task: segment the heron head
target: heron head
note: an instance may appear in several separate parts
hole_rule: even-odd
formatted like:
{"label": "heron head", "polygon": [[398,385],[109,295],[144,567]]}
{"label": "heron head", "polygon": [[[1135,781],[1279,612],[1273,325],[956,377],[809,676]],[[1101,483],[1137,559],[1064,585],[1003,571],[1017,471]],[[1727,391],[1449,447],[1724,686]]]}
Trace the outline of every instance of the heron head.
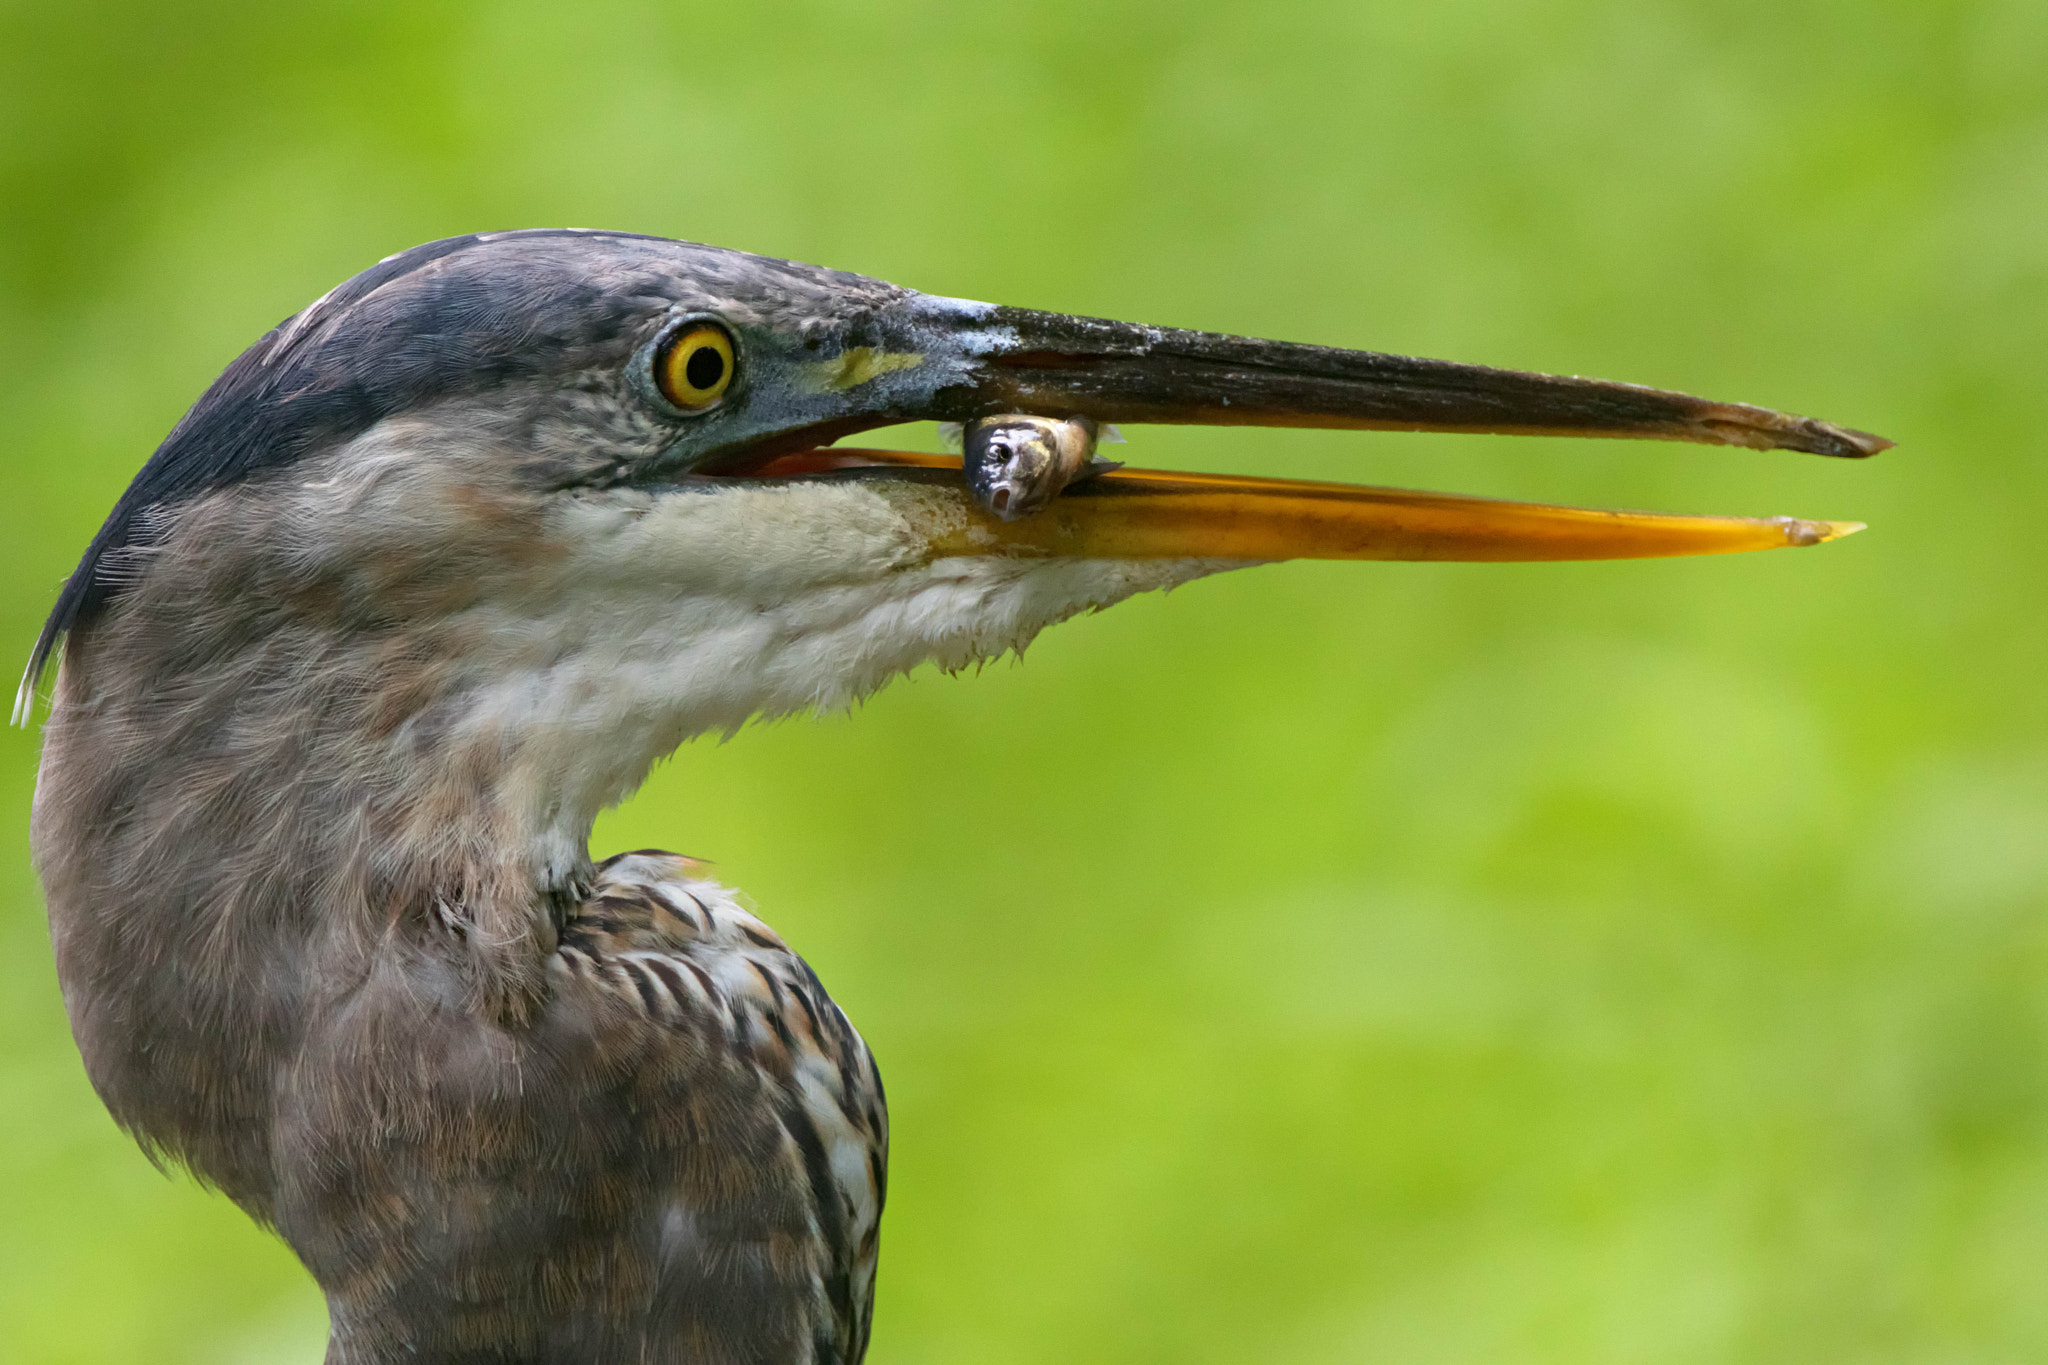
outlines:
{"label": "heron head", "polygon": [[[450,238],[388,258],[287,320],[236,360],[171,433],[119,502],[64,590],[30,665],[30,684],[59,640],[70,636],[58,707],[122,697],[136,746],[276,743],[296,726],[319,728],[328,765],[358,771],[367,789],[390,790],[394,772],[432,768],[434,790],[486,790],[574,843],[598,807],[630,791],[652,761],[692,734],[854,698],[924,661],[951,668],[1022,646],[1042,627],[1072,614],[1238,564],[1285,558],[1562,558],[1700,552],[1827,540],[1837,523],[1639,517],[1279,482],[1117,474],[1079,484],[1037,516],[1009,523],[984,512],[946,461],[834,446],[857,431],[913,420],[968,421],[1006,411],[1082,419],[1650,436],[1862,456],[1885,442],[1808,419],[1628,386],[1116,323],[935,297],[855,275],[669,240],[603,232],[541,231]],[[412,791],[403,801],[431,814],[438,799]]]}

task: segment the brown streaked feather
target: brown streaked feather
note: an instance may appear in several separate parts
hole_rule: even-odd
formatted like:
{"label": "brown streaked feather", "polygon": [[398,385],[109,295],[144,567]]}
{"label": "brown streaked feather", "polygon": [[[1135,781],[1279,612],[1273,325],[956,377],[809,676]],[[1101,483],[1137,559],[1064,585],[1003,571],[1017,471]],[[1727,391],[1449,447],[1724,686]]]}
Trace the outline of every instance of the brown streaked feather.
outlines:
{"label": "brown streaked feather", "polygon": [[437,1360],[490,1344],[494,1360],[858,1363],[868,1339],[887,1136],[882,1094],[871,1056],[806,965],[721,887],[690,878],[678,858],[636,853],[599,865],[592,893],[570,913],[548,967],[549,995],[531,1030],[503,1031],[448,1009],[428,953],[362,991],[331,1037],[309,1048],[294,1095],[342,1094],[365,1073],[345,1063],[366,1048],[411,1056],[413,1083],[335,1105],[299,1105],[291,1151],[319,1154],[294,1164],[279,1200],[279,1227],[316,1272],[357,1351]]}

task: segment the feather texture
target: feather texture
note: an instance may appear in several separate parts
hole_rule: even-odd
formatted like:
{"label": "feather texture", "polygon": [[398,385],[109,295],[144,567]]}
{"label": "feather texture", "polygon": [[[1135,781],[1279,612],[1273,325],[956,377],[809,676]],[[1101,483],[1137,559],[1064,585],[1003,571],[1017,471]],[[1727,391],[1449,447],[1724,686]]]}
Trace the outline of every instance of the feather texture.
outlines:
{"label": "feather texture", "polygon": [[[448,906],[408,960],[377,974],[301,1060],[277,1211],[278,1225],[328,1290],[341,1361],[486,1359],[543,1362],[856,1365],[868,1341],[887,1153],[887,1121],[879,1075],[865,1045],[804,961],[722,887],[692,876],[685,860],[650,850],[601,863],[589,894],[569,910],[546,966],[549,998],[529,1027],[506,1031],[445,1005],[437,958],[475,928]],[[409,1054],[423,1066],[413,1083],[366,1093],[349,1061],[375,1046],[385,1075]]]}

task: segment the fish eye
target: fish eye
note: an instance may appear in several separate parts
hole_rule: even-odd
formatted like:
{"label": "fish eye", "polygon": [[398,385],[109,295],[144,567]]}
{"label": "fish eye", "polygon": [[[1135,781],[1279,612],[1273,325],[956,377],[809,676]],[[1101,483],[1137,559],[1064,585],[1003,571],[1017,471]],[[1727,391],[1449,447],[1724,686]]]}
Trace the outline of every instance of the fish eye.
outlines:
{"label": "fish eye", "polygon": [[654,374],[660,394],[673,405],[686,411],[699,411],[714,405],[729,387],[737,371],[733,342],[724,328],[709,322],[682,327],[661,346],[654,359]]}

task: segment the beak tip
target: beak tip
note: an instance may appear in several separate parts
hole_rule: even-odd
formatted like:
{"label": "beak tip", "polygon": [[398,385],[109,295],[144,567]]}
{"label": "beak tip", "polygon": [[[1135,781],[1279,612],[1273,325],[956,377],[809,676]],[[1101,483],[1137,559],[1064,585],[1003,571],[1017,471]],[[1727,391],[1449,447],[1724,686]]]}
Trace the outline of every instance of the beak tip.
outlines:
{"label": "beak tip", "polygon": [[1896,443],[1887,438],[1859,430],[1816,420],[1807,420],[1800,423],[1803,430],[1798,434],[1806,439],[1787,443],[1806,452],[1839,458],[1858,459],[1868,458],[1893,447]]}
{"label": "beak tip", "polygon": [[1788,546],[1808,546],[1828,543],[1860,532],[1868,528],[1866,523],[1850,521],[1819,521],[1787,517],[1778,519]]}
{"label": "beak tip", "polygon": [[1762,450],[1784,449],[1834,458],[1865,459],[1893,447],[1897,443],[1875,434],[1815,419],[1735,405],[1712,405],[1714,411],[1695,426],[1698,433],[1685,438]]}
{"label": "beak tip", "polygon": [[1853,458],[1867,458],[1894,447],[1896,442],[1875,434],[1848,428],[1836,428],[1851,449],[1844,453]]}

